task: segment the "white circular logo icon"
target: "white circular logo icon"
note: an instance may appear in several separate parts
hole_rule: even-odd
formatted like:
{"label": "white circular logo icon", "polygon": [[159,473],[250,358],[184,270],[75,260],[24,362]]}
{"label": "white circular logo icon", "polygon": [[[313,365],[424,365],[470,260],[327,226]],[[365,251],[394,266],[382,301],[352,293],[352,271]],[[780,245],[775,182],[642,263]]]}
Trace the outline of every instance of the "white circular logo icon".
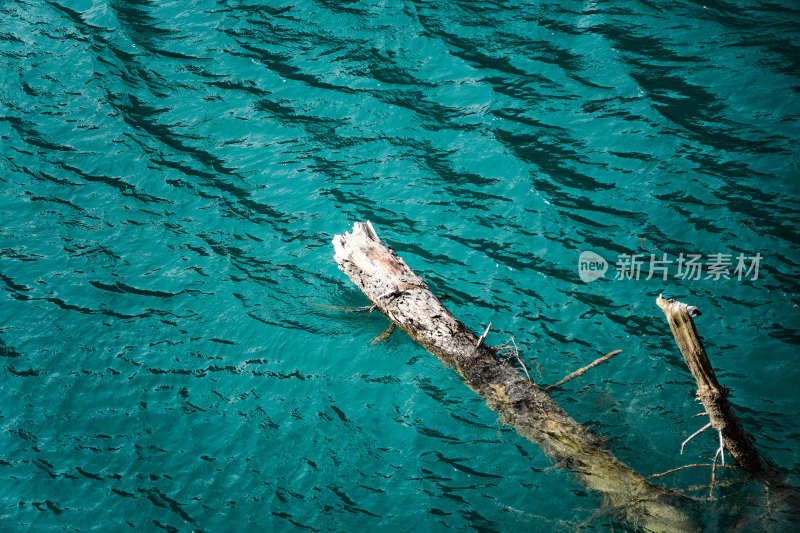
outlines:
{"label": "white circular logo icon", "polygon": [[608,263],[599,255],[591,251],[583,251],[579,257],[578,271],[581,280],[587,283],[603,277],[608,269]]}

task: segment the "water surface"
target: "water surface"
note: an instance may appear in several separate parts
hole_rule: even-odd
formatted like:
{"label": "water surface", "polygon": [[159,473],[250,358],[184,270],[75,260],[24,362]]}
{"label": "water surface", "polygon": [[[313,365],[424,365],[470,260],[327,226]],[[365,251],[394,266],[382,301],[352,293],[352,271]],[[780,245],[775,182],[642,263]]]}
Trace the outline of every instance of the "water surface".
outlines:
{"label": "water surface", "polygon": [[[494,323],[487,342],[500,345],[514,338],[534,379],[546,384],[616,348],[625,352],[553,395],[573,416],[606,437],[616,455],[645,475],[713,458],[717,440],[710,432],[678,454],[681,441],[701,426],[692,381],[654,300],[661,291],[702,309],[698,324],[718,374],[761,452],[798,483],[798,260],[800,129],[800,20],[797,3],[776,1],[430,2],[41,1],[17,0],[0,4],[0,477],[0,527],[4,530],[317,530],[607,530],[611,519],[596,513],[603,502],[507,426],[436,359],[399,332],[377,347],[369,344],[387,326],[384,318],[325,308],[362,306],[367,300],[335,267],[330,240],[366,218],[474,331]],[[761,256],[758,279],[679,279],[673,263],[667,278],[616,279],[620,254],[729,255]],[[691,510],[709,531],[726,529],[745,515],[754,529],[792,530],[786,515],[769,515],[758,486],[741,485],[717,491],[731,496]],[[605,278],[586,284],[578,276],[578,255],[589,249],[611,263]],[[660,479],[671,488],[708,484],[708,469],[693,469]]]}

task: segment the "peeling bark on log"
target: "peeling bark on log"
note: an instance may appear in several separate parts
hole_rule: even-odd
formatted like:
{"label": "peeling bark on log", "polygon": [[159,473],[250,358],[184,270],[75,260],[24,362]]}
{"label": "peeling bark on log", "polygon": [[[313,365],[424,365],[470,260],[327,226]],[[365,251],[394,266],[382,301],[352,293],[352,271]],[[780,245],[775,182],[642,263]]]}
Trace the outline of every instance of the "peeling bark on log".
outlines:
{"label": "peeling bark on log", "polygon": [[676,506],[683,498],[650,482],[617,459],[605,446],[602,439],[574,420],[541,388],[522,375],[519,371],[497,357],[492,349],[481,343],[475,333],[454,317],[431,292],[425,282],[411,270],[401,258],[380,240],[371,223],[354,223],[353,232],[334,236],[335,260],[340,268],[383,314],[425,348],[461,375],[468,386],[485,400],[488,406],[499,414],[502,422],[514,427],[520,435],[539,445],[543,451],[560,465],[571,470],[584,486],[603,495],[609,508],[620,518],[649,531],[697,531],[697,525]]}
{"label": "peeling bark on log", "polygon": [[665,314],[676,342],[698,386],[697,396],[708,414],[711,426],[721,433],[724,445],[738,465],[764,484],[770,486],[782,486],[780,475],[761,459],[753,443],[735,414],[728,400],[728,388],[720,385],[703,345],[693,320],[693,314],[697,313],[697,309],[672,299],[666,300],[660,295],[655,301]]}

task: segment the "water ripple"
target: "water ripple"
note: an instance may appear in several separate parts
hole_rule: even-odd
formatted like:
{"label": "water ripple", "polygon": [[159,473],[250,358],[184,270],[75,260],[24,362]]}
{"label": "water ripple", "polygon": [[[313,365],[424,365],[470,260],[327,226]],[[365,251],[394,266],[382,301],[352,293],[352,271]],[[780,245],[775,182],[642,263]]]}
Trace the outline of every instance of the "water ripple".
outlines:
{"label": "water ripple", "polygon": [[[239,527],[316,530],[393,529],[574,530],[576,524],[616,527],[593,513],[602,503],[515,433],[433,358],[399,332],[377,346],[370,344],[388,325],[380,315],[351,311],[368,303],[333,264],[330,240],[355,220],[368,219],[466,325],[478,330],[493,322],[489,343],[515,341],[534,379],[549,384],[614,348],[624,353],[557,394],[571,414],[607,437],[618,456],[644,473],[666,470],[693,425],[692,382],[652,300],[661,291],[703,308],[702,332],[721,378],[735,393],[736,408],[763,452],[796,480],[800,473],[795,431],[798,327],[798,169],[800,100],[797,8],[788,2],[513,2],[344,2],[308,0],[267,6],[240,0],[19,2],[0,5],[0,215],[0,356],[4,487],[0,522],[10,529],[119,526],[208,531]],[[614,279],[619,254],[725,254],[763,255],[758,280]],[[606,278],[584,285],[576,275],[578,255],[589,248],[611,263]],[[731,510],[696,513],[709,530],[725,529]],[[704,462],[715,446],[699,441],[686,461]],[[747,488],[727,501],[759,506]],[[686,473],[685,486],[706,483],[705,474]]]}

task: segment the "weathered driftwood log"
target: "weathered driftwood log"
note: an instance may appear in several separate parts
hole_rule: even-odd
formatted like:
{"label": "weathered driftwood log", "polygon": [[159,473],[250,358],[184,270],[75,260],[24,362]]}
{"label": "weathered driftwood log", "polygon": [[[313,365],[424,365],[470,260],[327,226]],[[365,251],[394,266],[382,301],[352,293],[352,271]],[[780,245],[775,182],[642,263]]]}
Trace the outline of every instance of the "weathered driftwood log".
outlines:
{"label": "weathered driftwood log", "polygon": [[693,316],[700,313],[697,308],[671,299],[666,301],[660,294],[656,302],[665,314],[675,340],[698,386],[697,396],[709,417],[711,426],[721,434],[724,445],[739,466],[766,485],[778,486],[782,484],[778,473],[761,459],[750,437],[745,431],[728,400],[728,389],[719,384],[694,323]]}
{"label": "weathered driftwood log", "polygon": [[468,328],[454,317],[431,292],[425,282],[413,272],[395,252],[383,244],[370,223],[355,223],[352,233],[334,236],[335,260],[339,267],[384,315],[465,379],[467,385],[483,398],[491,409],[498,412],[503,423],[513,426],[521,435],[537,444],[556,462],[574,472],[584,486],[605,496],[607,505],[620,518],[650,531],[695,531],[697,525],[675,505],[683,498],[650,482],[625,465],[609,452],[601,439],[568,415],[545,391],[501,359]]}

